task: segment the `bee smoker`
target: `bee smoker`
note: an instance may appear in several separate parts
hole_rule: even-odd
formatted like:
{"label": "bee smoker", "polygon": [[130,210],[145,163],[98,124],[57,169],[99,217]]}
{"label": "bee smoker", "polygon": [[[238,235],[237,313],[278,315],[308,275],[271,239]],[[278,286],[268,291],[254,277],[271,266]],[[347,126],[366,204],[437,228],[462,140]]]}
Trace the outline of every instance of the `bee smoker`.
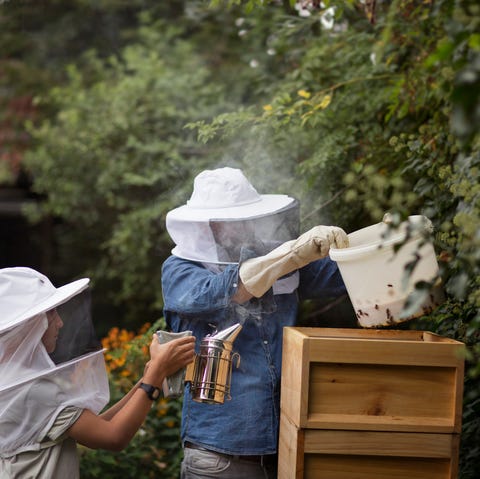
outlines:
{"label": "bee smoker", "polygon": [[200,349],[200,353],[195,356],[195,360],[187,367],[185,381],[191,381],[190,390],[193,400],[200,403],[217,404],[223,404],[225,399],[231,399],[230,392],[232,369],[232,362],[236,359],[236,368],[240,363],[240,356],[237,352],[232,353],[233,342],[243,327],[238,323],[228,328],[205,337],[201,342]]}

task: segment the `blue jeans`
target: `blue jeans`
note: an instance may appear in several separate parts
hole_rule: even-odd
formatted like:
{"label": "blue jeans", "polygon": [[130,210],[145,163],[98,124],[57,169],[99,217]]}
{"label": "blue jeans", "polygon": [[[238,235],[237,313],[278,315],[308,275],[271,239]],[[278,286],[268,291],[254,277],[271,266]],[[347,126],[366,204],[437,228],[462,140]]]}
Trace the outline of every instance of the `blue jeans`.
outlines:
{"label": "blue jeans", "polygon": [[184,449],[184,458],[181,468],[181,479],[207,479],[211,478],[238,479],[276,479],[276,456],[263,461],[254,462],[249,460],[242,460],[240,456],[229,456],[222,454],[218,454],[212,451],[193,449],[186,447]]}

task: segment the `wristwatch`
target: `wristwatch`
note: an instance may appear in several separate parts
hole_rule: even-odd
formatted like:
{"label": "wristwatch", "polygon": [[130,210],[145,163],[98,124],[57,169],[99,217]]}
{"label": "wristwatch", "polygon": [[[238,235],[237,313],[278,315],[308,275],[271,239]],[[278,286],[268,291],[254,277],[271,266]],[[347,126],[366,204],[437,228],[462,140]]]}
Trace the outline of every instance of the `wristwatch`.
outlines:
{"label": "wristwatch", "polygon": [[152,386],[154,385],[143,383],[144,382],[140,383],[139,388],[143,389],[147,394],[148,398],[151,400],[155,400],[159,398],[161,393],[161,391],[158,387]]}

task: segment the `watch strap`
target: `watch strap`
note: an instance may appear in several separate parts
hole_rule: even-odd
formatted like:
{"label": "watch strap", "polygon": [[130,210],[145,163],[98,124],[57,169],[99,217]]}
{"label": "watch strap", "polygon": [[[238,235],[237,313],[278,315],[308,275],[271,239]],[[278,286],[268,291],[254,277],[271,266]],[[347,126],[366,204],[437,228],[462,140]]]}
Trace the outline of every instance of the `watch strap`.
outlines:
{"label": "watch strap", "polygon": [[143,389],[146,393],[149,399],[153,401],[154,400],[158,399],[160,396],[161,392],[160,388],[157,387],[150,384],[145,383],[141,382],[143,383],[140,383],[139,388]]}

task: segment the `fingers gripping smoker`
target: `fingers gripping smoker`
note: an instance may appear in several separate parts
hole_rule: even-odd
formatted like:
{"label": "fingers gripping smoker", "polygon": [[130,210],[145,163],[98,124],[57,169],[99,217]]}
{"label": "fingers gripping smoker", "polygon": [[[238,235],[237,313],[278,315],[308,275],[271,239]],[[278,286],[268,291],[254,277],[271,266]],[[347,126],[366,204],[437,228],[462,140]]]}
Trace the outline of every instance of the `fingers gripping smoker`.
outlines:
{"label": "fingers gripping smoker", "polygon": [[201,342],[199,354],[196,355],[195,359],[187,368],[185,380],[191,383],[190,390],[193,400],[200,403],[217,404],[223,404],[225,399],[231,399],[230,390],[232,371],[232,364],[235,360],[237,369],[240,364],[240,355],[233,351],[233,342],[243,327],[238,323],[228,328],[205,337]]}

